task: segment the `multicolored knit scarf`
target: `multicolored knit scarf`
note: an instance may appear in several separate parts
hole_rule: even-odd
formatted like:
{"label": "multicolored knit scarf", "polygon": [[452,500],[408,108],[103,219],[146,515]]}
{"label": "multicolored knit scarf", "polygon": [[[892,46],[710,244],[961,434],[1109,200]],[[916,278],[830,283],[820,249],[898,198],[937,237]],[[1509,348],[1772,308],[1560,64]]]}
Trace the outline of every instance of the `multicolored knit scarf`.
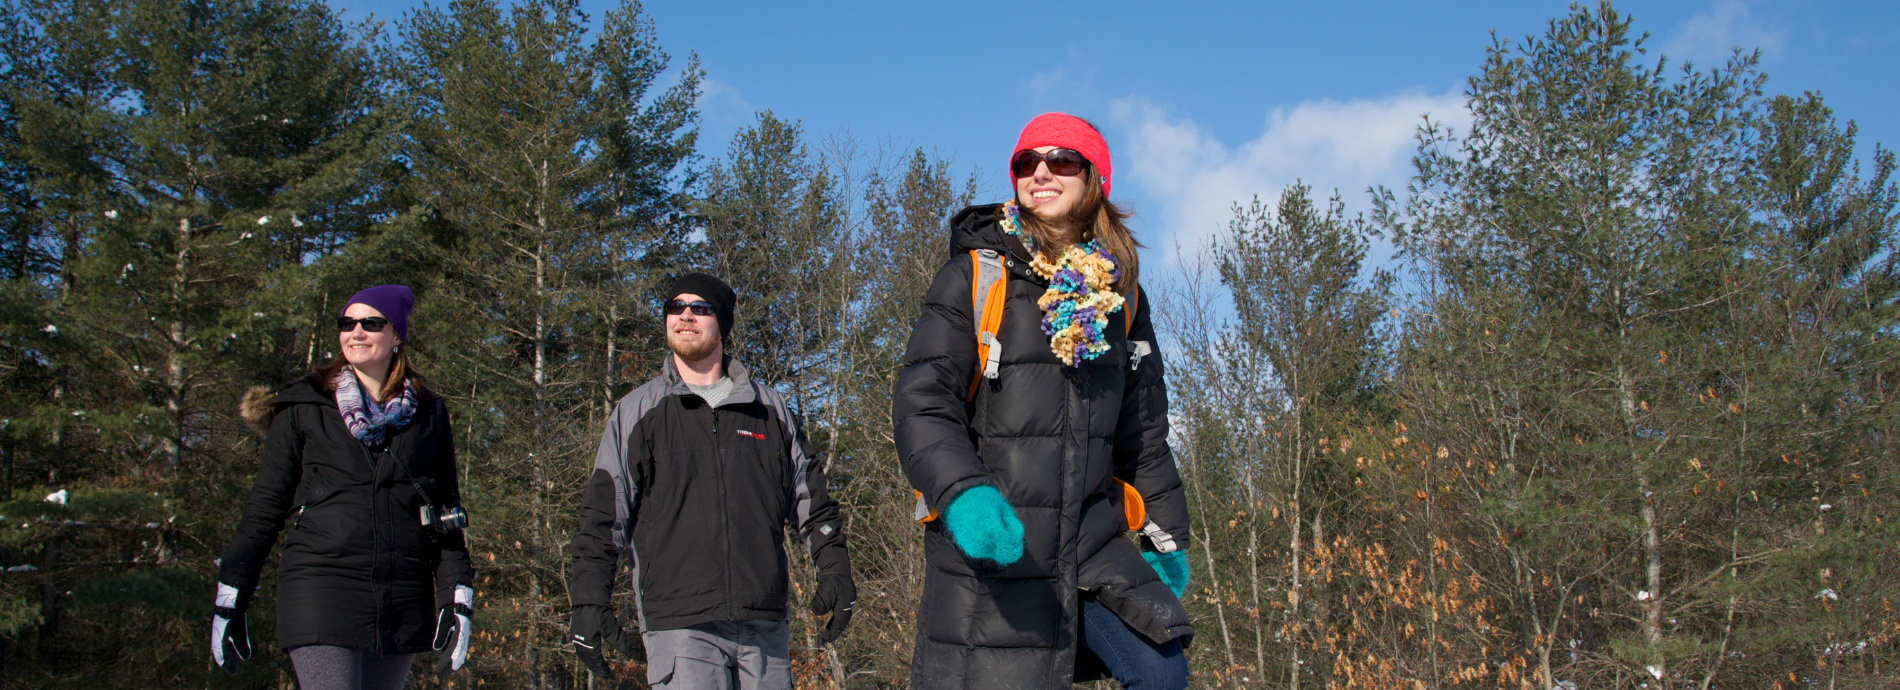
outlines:
{"label": "multicolored knit scarf", "polygon": [[1123,307],[1124,298],[1112,289],[1112,284],[1120,278],[1115,259],[1093,238],[1068,248],[1052,263],[1036,249],[1033,239],[1022,228],[1017,201],[1005,202],[1000,224],[1007,233],[1020,239],[1032,254],[1031,267],[1049,281],[1049,287],[1037,303],[1045,314],[1042,323],[1042,331],[1051,337],[1051,349],[1066,365],[1077,366],[1111,349],[1107,340],[1108,316]]}
{"label": "multicolored knit scarf", "polygon": [[340,414],[351,434],[366,445],[374,446],[383,442],[386,429],[400,428],[408,423],[416,408],[415,386],[405,379],[402,392],[390,402],[380,405],[372,397],[364,395],[361,386],[351,367],[342,367],[333,381]]}

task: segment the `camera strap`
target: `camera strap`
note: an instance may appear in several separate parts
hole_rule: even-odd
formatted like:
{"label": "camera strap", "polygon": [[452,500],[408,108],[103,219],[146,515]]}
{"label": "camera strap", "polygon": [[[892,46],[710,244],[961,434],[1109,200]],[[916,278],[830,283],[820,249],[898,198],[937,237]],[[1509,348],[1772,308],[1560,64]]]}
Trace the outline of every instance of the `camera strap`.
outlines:
{"label": "camera strap", "polygon": [[426,504],[431,506],[438,505],[433,499],[432,495],[426,491],[416,478],[408,471],[406,464],[397,459],[389,450],[385,450],[380,453],[402,473],[403,478],[407,480],[424,500]]}

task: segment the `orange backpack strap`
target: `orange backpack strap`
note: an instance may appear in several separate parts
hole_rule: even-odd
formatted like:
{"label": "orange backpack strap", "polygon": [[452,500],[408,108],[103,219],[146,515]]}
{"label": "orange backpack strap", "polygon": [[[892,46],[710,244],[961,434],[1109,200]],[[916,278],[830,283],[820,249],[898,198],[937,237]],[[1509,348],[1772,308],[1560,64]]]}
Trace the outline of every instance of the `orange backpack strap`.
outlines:
{"label": "orange backpack strap", "polygon": [[994,249],[970,250],[972,265],[972,311],[977,347],[977,357],[980,367],[973,376],[965,401],[974,400],[980,380],[984,378],[996,379],[999,371],[1001,345],[997,337],[1007,296],[1007,275],[1000,256]]}
{"label": "orange backpack strap", "polygon": [[936,520],[939,516],[938,512],[929,508],[923,498],[920,490],[913,490],[916,497],[916,506],[913,513],[913,518],[916,522],[923,523],[927,523]]}
{"label": "orange backpack strap", "polygon": [[[1140,302],[1141,293],[1139,285],[1134,285],[1124,302],[1124,333],[1125,339],[1132,334],[1132,328]],[[1151,341],[1137,341],[1129,340],[1130,354],[1128,360],[1128,366],[1131,371],[1138,369],[1141,359],[1154,352]]]}
{"label": "orange backpack strap", "polygon": [[1134,285],[1124,302],[1124,337],[1129,336],[1132,332],[1132,327],[1140,301],[1140,286]]}
{"label": "orange backpack strap", "polygon": [[[1121,487],[1125,522],[1128,530],[1143,530],[1149,524],[1145,512],[1145,501],[1141,494],[1130,484],[1116,478],[1115,483]],[[1132,328],[1140,302],[1140,288],[1135,284],[1124,302],[1124,338],[1132,334]],[[1147,341],[1130,341],[1130,349],[1129,366],[1131,370],[1137,369],[1141,358],[1152,353],[1152,344]]]}
{"label": "orange backpack strap", "polygon": [[1131,485],[1117,478],[1113,482],[1120,487],[1126,526],[1128,530],[1140,530],[1147,522],[1145,511],[1145,502],[1141,494]]}
{"label": "orange backpack strap", "polygon": [[1168,533],[1151,520],[1146,515],[1144,498],[1135,487],[1117,478],[1114,482],[1119,485],[1122,495],[1125,524],[1127,529],[1137,531],[1158,551],[1162,553],[1172,552],[1180,549],[1181,545]]}
{"label": "orange backpack strap", "polygon": [[[985,378],[995,379],[999,373],[1001,344],[996,336],[1001,320],[1006,299],[1007,273],[1004,269],[1000,254],[993,250],[982,249],[969,251],[972,264],[971,283],[973,327],[977,343],[977,365],[966,395],[966,401],[974,400],[980,381]],[[914,490],[916,497],[913,519],[921,524],[937,520],[939,513],[928,506],[920,491]]]}

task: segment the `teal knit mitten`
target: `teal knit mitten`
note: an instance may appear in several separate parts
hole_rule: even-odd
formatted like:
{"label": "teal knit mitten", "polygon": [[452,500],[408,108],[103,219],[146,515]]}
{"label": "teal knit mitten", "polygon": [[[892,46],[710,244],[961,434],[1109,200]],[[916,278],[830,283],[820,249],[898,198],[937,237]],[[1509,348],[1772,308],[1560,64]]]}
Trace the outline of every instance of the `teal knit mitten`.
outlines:
{"label": "teal knit mitten", "polygon": [[1005,568],[1021,558],[1024,546],[1024,529],[1015,511],[994,486],[982,485],[964,491],[948,504],[943,513],[943,519],[953,541],[962,552],[973,559],[993,561]]}
{"label": "teal knit mitten", "polygon": [[1183,596],[1190,581],[1190,565],[1184,549],[1166,553],[1147,551],[1142,552],[1143,558],[1151,565],[1165,585],[1179,598]]}

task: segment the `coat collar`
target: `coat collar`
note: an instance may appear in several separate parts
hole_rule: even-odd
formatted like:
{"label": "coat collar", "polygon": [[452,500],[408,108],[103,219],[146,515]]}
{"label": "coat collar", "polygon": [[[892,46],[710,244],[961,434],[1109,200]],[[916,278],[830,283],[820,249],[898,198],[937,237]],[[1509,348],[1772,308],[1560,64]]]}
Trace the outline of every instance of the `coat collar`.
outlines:
{"label": "coat collar", "polygon": [[[722,355],[722,369],[726,377],[732,379],[733,387],[731,393],[717,406],[722,407],[753,402],[757,396],[750,384],[748,371],[744,365],[729,355]],[[675,357],[670,353],[664,358],[661,378],[665,380],[669,394],[679,396],[691,396],[698,398],[698,394],[690,389],[679,376],[675,364]]]}

